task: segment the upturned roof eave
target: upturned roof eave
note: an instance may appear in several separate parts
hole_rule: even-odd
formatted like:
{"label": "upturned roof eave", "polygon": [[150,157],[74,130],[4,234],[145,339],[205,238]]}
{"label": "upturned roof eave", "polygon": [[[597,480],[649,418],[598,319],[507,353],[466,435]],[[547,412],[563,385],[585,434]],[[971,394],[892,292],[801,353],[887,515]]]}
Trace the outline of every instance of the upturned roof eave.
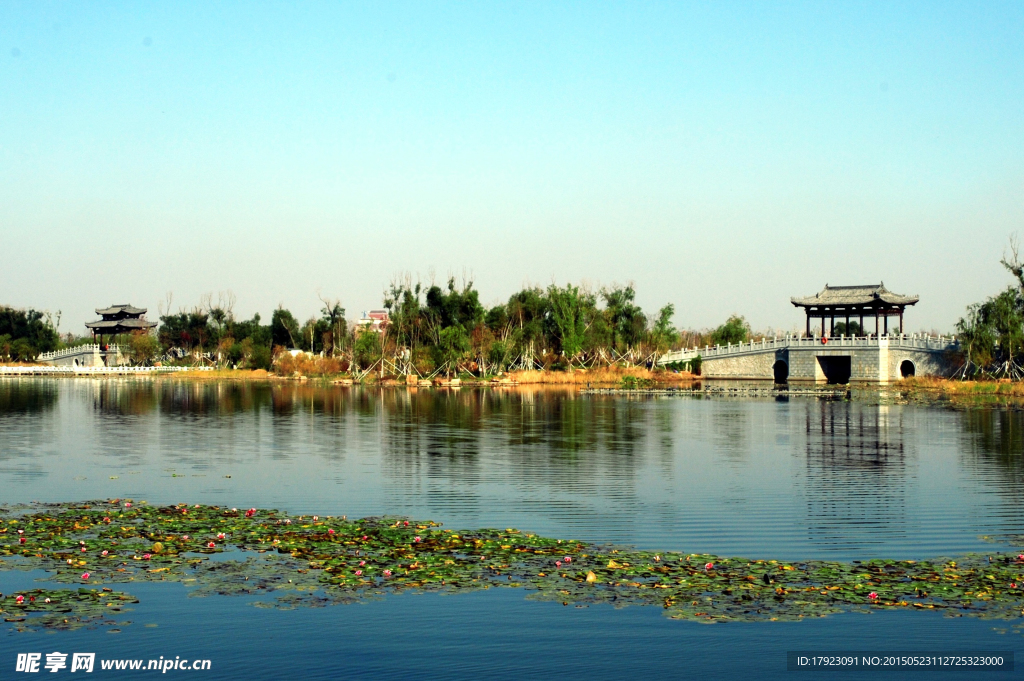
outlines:
{"label": "upturned roof eave", "polygon": [[130,305],[124,305],[122,306],[112,306],[107,308],[97,309],[96,308],[95,313],[101,315],[109,315],[121,312],[132,315],[139,315],[144,314],[149,310],[146,308],[137,308]]}

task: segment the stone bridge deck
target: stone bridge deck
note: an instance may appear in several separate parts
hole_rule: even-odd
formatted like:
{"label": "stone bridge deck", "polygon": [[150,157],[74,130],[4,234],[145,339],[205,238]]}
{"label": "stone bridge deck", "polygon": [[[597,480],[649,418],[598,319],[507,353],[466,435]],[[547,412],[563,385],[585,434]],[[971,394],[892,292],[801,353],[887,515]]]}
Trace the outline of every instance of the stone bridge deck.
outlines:
{"label": "stone bridge deck", "polygon": [[954,337],[905,334],[876,337],[835,337],[822,344],[820,337],[805,337],[791,336],[732,345],[695,348],[667,353],[658,360],[659,365],[689,361],[701,356],[701,375],[710,378],[764,379],[843,383],[851,381],[887,382],[909,376],[948,376],[955,368],[954,352],[960,347]]}
{"label": "stone bridge deck", "polygon": [[116,366],[126,364],[127,349],[115,345],[103,346],[96,344],[74,346],[53,352],[41,353],[36,360],[49,365],[78,368]]}

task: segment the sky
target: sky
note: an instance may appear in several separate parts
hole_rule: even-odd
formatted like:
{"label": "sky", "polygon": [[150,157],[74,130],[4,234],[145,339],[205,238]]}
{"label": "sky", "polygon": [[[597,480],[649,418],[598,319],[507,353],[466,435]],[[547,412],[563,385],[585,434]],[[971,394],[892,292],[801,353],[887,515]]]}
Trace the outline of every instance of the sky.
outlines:
{"label": "sky", "polygon": [[340,299],[351,319],[381,304],[383,289],[396,277],[443,282],[451,275],[472,280],[486,305],[498,303],[525,284],[584,283],[593,288],[631,282],[648,313],[672,302],[677,327],[706,328],[741,313],[755,329],[800,329],[804,321],[788,300],[833,285],[876,283],[922,299],[907,315],[907,330],[951,331],[965,308],[1012,283],[999,264],[1013,234],[1024,232],[1024,3],[488,2],[468,3],[53,2],[8,0],[0,5],[0,303],[61,312],[61,331],[82,333],[95,308],[117,303],[177,311],[231,291],[239,319],[285,306],[304,320],[322,307],[318,297]]}

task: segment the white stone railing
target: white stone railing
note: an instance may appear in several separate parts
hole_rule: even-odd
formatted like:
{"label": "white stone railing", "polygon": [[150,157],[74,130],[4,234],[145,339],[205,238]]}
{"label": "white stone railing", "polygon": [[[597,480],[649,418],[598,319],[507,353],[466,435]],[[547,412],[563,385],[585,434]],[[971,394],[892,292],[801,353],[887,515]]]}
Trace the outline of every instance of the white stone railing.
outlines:
{"label": "white stone railing", "polygon": [[[90,354],[98,352],[104,352],[102,346],[97,344],[82,345],[75,346],[51,352],[40,353],[37,358],[38,361],[50,361],[66,357],[82,354]],[[119,351],[123,354],[127,354],[127,348],[120,346],[108,345],[108,351]]]}
{"label": "white stone railing", "polygon": [[820,347],[834,348],[839,347],[877,347],[883,343],[891,347],[905,347],[933,351],[944,351],[958,346],[958,342],[954,336],[932,336],[921,334],[892,334],[879,337],[854,337],[838,336],[830,337],[823,345],[821,337],[806,337],[790,336],[722,346],[709,346],[679,350],[667,353],[658,360],[658,365],[691,360],[699,355],[704,360],[716,357],[766,352],[780,349]]}
{"label": "white stone railing", "polygon": [[196,371],[212,371],[213,367],[163,367],[141,366],[93,367],[53,366],[25,365],[27,366],[0,366],[0,375],[81,375],[85,374],[98,375],[125,374],[145,374],[169,372]]}

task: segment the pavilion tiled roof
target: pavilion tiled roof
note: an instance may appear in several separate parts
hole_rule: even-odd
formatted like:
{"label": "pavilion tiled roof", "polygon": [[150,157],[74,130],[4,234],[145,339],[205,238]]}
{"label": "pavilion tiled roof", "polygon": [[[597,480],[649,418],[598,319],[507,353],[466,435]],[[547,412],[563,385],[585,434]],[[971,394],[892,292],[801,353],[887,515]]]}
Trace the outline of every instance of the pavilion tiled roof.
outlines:
{"label": "pavilion tiled roof", "polygon": [[95,310],[96,314],[103,315],[112,315],[120,313],[124,313],[131,316],[137,316],[147,313],[147,308],[136,308],[127,303],[122,305],[113,305],[107,308],[99,309]]}
{"label": "pavilion tiled roof", "polygon": [[87,328],[99,330],[111,329],[120,327],[126,329],[148,329],[157,326],[157,322],[149,321],[137,318],[126,318],[117,320],[102,320],[84,324]]}
{"label": "pavilion tiled roof", "polygon": [[791,298],[792,304],[799,307],[837,306],[867,306],[880,303],[899,306],[914,305],[920,300],[917,295],[909,296],[892,293],[885,288],[884,283],[876,285],[844,286],[827,286],[815,296],[799,298]]}

